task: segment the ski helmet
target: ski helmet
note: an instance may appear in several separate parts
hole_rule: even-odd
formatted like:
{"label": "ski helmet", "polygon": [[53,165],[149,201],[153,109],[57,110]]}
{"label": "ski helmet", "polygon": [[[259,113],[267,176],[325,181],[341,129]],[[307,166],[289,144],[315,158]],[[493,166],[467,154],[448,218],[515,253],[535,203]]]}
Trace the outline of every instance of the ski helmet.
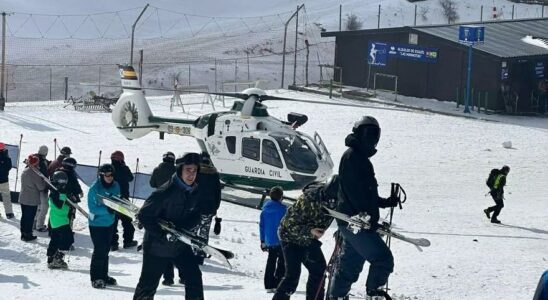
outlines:
{"label": "ski helmet", "polygon": [[115,170],[111,163],[110,165],[108,163],[101,165],[99,168],[99,174],[102,176],[108,173],[110,173],[114,174]]}
{"label": "ski helmet", "polygon": [[122,151],[116,150],[118,151],[114,151],[111,155],[111,160],[116,161],[124,161],[124,155]]}
{"label": "ski helmet", "polygon": [[34,167],[37,167],[39,163],[39,159],[36,155],[32,155],[32,154],[28,156],[27,160],[28,164]]}
{"label": "ski helmet", "polygon": [[364,116],[354,124],[352,131],[355,136],[358,140],[363,151],[367,153],[372,155],[376,152],[375,148],[380,139],[381,130],[378,121],[374,117],[370,116]]}
{"label": "ski helmet", "polygon": [[336,173],[327,180],[325,184],[324,189],[325,196],[331,199],[336,199],[338,194],[339,188],[339,177]]}
{"label": "ski helmet", "polygon": [[5,144],[1,142],[0,143],[0,151],[5,150]]}
{"label": "ski helmet", "polygon": [[62,166],[67,169],[71,170],[77,167],[77,162],[74,158],[68,157],[66,158],[64,158],[62,162]]}
{"label": "ski helmet", "polygon": [[42,156],[47,156],[48,152],[48,147],[46,145],[42,145],[39,147],[38,154]]}
{"label": "ski helmet", "polygon": [[165,162],[174,163],[175,161],[175,156],[173,152],[167,151],[169,152],[164,153],[162,157],[163,157],[163,162]]}
{"label": "ski helmet", "polygon": [[501,170],[503,173],[508,174],[510,170],[510,167],[506,165],[502,167]]}
{"label": "ski helmet", "polygon": [[67,146],[63,147],[62,147],[60,151],[61,154],[67,156],[72,154],[71,148]]}
{"label": "ski helmet", "polygon": [[56,171],[51,177],[50,183],[60,192],[64,190],[68,182],[68,177],[66,173],[62,171]]}

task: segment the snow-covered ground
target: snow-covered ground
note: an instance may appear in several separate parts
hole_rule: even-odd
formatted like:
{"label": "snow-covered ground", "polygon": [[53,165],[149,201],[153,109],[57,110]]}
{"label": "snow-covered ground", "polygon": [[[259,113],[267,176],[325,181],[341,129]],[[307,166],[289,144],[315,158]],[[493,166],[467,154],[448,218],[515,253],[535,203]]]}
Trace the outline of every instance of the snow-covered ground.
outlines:
{"label": "snow-covered ground", "polygon": [[[291,111],[307,114],[310,120],[301,129],[310,134],[317,130],[330,150],[337,169],[339,159],[345,150],[344,139],[354,121],[364,114],[374,115],[382,126],[382,135],[377,154],[373,158],[381,195],[388,195],[391,182],[399,182],[409,195],[403,210],[396,210],[394,221],[407,235],[431,239],[432,246],[420,253],[411,245],[395,240],[392,244],[395,260],[395,269],[390,279],[391,293],[399,299],[531,299],[540,274],[548,267],[547,181],[546,162],[548,143],[547,119],[531,119],[516,126],[517,117],[498,116],[495,122],[414,111],[392,111],[268,101],[270,115],[283,118]],[[16,145],[23,133],[22,155],[34,153],[42,143],[50,147],[49,159],[53,158],[53,138],[62,146],[70,146],[79,163],[97,165],[99,149],[103,154],[103,161],[113,150],[122,150],[130,167],[134,169],[136,158],[140,160],[140,172],[151,172],[165,151],[173,151],[178,154],[199,149],[194,139],[167,135],[162,142],[155,133],[129,142],[113,127],[109,114],[75,112],[60,102],[39,102],[34,103],[10,103],[0,115],[0,141]],[[76,250],[70,254],[69,271],[53,271],[46,268],[47,235],[38,233],[37,242],[25,243],[19,240],[19,206],[15,205],[16,220],[0,219],[0,299],[130,299],[138,280],[141,267],[141,254],[132,249],[111,253],[110,274],[118,280],[119,286],[99,291],[90,286],[89,269],[92,246],[85,221],[79,215],[77,219]],[[258,223],[259,211],[222,202],[219,216],[223,218],[223,230],[219,238],[213,235],[210,242],[235,251],[234,270],[225,269],[208,260],[203,268],[206,299],[219,300],[270,299],[271,295],[263,292],[262,277],[266,255],[259,250]],[[491,168],[510,165],[505,206],[500,217],[502,225],[493,225],[485,218],[482,209],[493,204],[486,194],[485,180]],[[169,99],[158,97],[149,101],[154,112],[162,115],[194,118],[211,108],[197,104],[186,106],[187,115],[180,111],[169,113]],[[185,288],[177,285],[172,287],[159,286],[157,299],[181,299]],[[282,96],[331,101],[322,96],[278,90],[268,92]],[[331,255],[333,244],[331,227],[323,239],[325,257]],[[299,288],[293,299],[304,299],[306,272],[303,268]],[[351,292],[363,299],[365,271]],[[183,100],[201,103],[203,96],[189,96]],[[501,144],[512,140],[513,149],[504,149]],[[10,182],[13,189],[16,170],[12,170]]]}

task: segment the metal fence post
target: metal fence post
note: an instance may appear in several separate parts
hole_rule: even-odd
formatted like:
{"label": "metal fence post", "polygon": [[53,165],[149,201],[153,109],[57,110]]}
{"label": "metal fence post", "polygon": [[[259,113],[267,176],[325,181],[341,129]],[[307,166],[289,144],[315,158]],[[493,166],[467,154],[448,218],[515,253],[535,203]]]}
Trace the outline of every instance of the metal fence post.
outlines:
{"label": "metal fence post", "polygon": [[52,100],[52,69],[50,66],[49,79],[49,99]]}
{"label": "metal fence post", "polygon": [[381,6],[379,3],[378,8],[378,27],[376,28],[380,28],[381,12]]}
{"label": "metal fence post", "polygon": [[414,18],[414,26],[416,26],[417,22],[417,6],[415,3]]}
{"label": "metal fence post", "polygon": [[191,66],[189,63],[188,68],[188,84],[190,87],[191,83]]}
{"label": "metal fence post", "polygon": [[101,66],[99,66],[98,83],[98,94],[96,95],[101,95]]}
{"label": "metal fence post", "polygon": [[483,20],[483,5],[481,5],[480,16],[480,22],[484,21]]}
{"label": "metal fence post", "polygon": [[65,88],[64,99],[64,100],[68,100],[68,77],[64,77]]}

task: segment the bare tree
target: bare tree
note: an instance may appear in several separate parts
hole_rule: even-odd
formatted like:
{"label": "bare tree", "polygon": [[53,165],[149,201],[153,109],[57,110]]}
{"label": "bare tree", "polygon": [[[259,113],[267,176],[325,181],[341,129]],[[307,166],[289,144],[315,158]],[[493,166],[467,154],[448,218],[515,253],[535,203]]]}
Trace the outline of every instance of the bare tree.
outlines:
{"label": "bare tree", "polygon": [[363,24],[363,22],[359,20],[358,16],[352,13],[353,14],[347,14],[346,17],[345,26],[346,30],[358,30],[362,28]]}
{"label": "bare tree", "polygon": [[443,12],[443,13],[449,24],[454,23],[459,19],[459,17],[457,11],[457,5],[455,1],[453,0],[439,0],[439,3],[442,8]]}
{"label": "bare tree", "polygon": [[429,21],[428,20],[429,6],[421,6],[420,9],[419,14],[423,22]]}

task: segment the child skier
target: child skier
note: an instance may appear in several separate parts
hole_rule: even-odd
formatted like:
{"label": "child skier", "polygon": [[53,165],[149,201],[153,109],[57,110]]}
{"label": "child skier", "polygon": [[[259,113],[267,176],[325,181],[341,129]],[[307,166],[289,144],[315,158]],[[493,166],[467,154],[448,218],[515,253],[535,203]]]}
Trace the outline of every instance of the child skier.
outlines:
{"label": "child skier", "polygon": [[[502,222],[497,218],[501,211],[504,206],[504,187],[506,183],[506,179],[511,169],[507,166],[503,166],[498,173],[493,179],[492,187],[490,185],[490,193],[496,205],[489,207],[483,211],[489,220],[490,219],[492,223],[498,224]],[[491,212],[494,214],[491,216]]]}
{"label": "child skier", "polygon": [[260,220],[259,225],[260,229],[261,251],[268,251],[268,255],[264,278],[264,285],[267,293],[271,293],[275,292],[277,287],[285,272],[283,255],[277,233],[280,222],[286,212],[287,208],[281,201],[283,196],[283,191],[281,187],[275,186],[270,191],[269,195],[271,199],[263,206],[260,216]]}
{"label": "child skier", "polygon": [[65,172],[61,171],[56,171],[52,176],[50,181],[55,189],[51,189],[48,202],[50,210],[49,220],[51,225],[51,238],[47,250],[47,261],[49,269],[67,269],[68,267],[63,258],[74,241],[69,222],[69,204],[67,203],[66,186],[68,182],[68,178]]}

